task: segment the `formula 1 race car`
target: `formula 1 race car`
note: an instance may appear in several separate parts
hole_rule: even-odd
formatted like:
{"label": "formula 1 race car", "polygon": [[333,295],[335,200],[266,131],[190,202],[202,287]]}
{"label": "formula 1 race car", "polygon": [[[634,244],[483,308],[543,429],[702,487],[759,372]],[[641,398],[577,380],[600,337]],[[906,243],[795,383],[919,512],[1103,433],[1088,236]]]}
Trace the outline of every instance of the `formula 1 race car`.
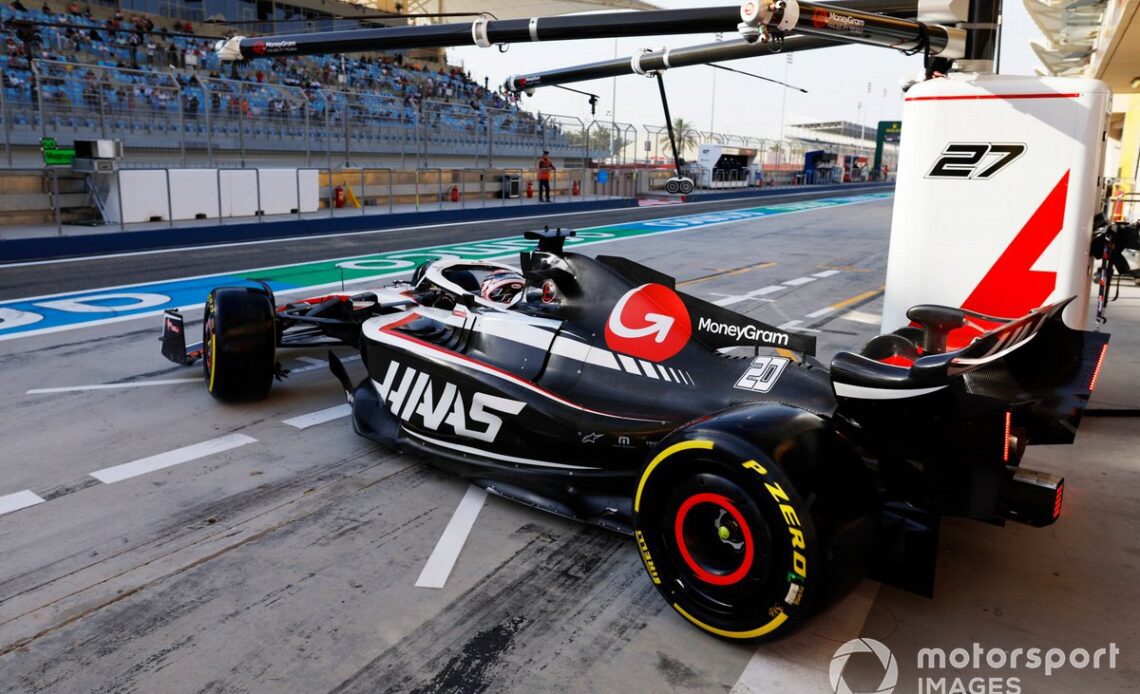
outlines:
{"label": "formula 1 race car", "polygon": [[416,453],[498,495],[551,512],[634,535],[648,577],[677,613],[708,633],[737,642],[779,638],[866,575],[925,594],[932,590],[939,517],[953,515],[999,524],[1012,520],[1043,527],[1060,515],[1063,479],[1018,467],[1027,444],[1071,443],[1107,347],[1107,335],[1068,329],[1060,318],[1065,301],[1012,320],[929,304],[909,309],[910,327],[874,338],[858,352],[839,352],[828,368],[812,357],[815,339],[779,329],[677,291],[672,278],[623,258],[582,256],[562,249],[568,231],[528,232],[538,248],[521,254],[521,270],[493,263],[443,260],[418,268],[412,282],[351,296],[337,295],[275,307],[268,287],[216,288],[206,303],[203,347],[187,350],[168,322],[164,350],[181,363],[201,355],[210,392],[222,398],[262,397],[277,372],[274,347],[328,340],[358,345],[369,376],[355,385],[331,352],[330,365],[352,404],[355,431],[386,446]]}

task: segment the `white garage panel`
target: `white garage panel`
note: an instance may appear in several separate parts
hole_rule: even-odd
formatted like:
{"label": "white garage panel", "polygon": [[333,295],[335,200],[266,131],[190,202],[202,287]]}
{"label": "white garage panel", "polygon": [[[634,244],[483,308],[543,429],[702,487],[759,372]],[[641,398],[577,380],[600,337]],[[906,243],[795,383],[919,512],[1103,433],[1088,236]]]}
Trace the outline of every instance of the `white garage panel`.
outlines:
{"label": "white garage panel", "polygon": [[176,220],[203,218],[215,218],[218,214],[218,189],[215,169],[182,169],[170,171],[172,217]]}
{"label": "white garage panel", "polygon": [[110,185],[105,197],[106,221],[131,223],[152,221],[187,220],[205,217],[215,219],[220,215],[224,218],[254,217],[260,209],[264,215],[280,215],[294,213],[298,210],[311,213],[319,208],[319,182],[317,169],[220,169],[140,170],[123,169],[110,179]]}

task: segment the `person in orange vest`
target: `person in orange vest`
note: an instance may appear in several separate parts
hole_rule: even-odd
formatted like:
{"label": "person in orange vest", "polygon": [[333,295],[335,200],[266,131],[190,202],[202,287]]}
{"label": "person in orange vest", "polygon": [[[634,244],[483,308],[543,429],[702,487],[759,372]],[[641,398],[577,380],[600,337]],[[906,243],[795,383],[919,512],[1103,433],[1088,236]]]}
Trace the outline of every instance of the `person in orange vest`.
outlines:
{"label": "person in orange vest", "polygon": [[[549,151],[543,151],[542,156],[537,163],[537,176],[539,184],[539,201],[552,202],[551,197],[551,183],[552,173],[556,168],[549,157]],[[545,190],[545,199],[543,196]]]}

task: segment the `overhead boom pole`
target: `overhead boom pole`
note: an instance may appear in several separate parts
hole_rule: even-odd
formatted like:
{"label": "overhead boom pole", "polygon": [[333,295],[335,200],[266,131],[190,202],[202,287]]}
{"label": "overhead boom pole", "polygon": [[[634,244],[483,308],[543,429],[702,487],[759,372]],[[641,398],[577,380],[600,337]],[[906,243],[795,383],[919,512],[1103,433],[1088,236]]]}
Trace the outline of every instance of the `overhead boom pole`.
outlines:
{"label": "overhead boom pole", "polygon": [[[592,63],[512,76],[507,79],[504,85],[511,92],[531,91],[538,87],[559,85],[589,80],[637,74],[646,75],[674,68],[702,65],[712,62],[743,59],[779,53],[788,53],[842,45],[841,41],[815,36],[791,35],[778,42],[756,42],[740,39],[671,49],[643,50],[629,57],[609,59]],[[846,0],[833,6],[907,19],[915,17],[918,11],[918,0]]]}
{"label": "overhead boom pole", "polygon": [[509,43],[722,32],[737,29],[747,41],[778,40],[788,33],[795,32],[846,43],[858,43],[907,50],[921,50],[947,58],[961,58],[965,49],[966,31],[855,10],[847,7],[792,0],[746,0],[739,6],[495,20],[484,16],[470,23],[379,28],[250,38],[237,36],[218,43],[217,54],[224,60],[285,55],[321,54],[474,45],[485,47]]}

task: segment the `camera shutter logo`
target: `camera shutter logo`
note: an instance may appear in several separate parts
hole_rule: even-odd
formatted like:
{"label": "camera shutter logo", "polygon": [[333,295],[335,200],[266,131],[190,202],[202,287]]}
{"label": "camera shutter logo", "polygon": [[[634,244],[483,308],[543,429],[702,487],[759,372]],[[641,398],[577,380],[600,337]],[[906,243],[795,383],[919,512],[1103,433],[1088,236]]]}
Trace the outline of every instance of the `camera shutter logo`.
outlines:
{"label": "camera shutter logo", "polygon": [[[896,686],[898,678],[898,666],[895,658],[887,646],[879,641],[867,638],[860,638],[851,640],[843,644],[835,653],[830,665],[829,672],[830,682],[836,694],[891,694]],[[843,678],[843,671],[850,656],[857,653],[872,653],[878,658],[884,669],[883,678],[875,690],[855,692],[851,689]]]}

